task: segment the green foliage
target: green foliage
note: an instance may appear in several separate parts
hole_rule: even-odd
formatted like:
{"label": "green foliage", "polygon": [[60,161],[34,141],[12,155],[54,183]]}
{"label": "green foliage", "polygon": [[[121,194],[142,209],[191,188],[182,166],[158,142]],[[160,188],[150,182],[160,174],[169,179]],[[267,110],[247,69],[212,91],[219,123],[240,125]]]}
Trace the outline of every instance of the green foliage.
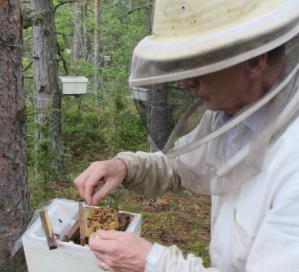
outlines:
{"label": "green foliage", "polygon": [[[34,208],[47,201],[56,197],[80,200],[78,192],[72,185],[72,180],[93,161],[109,158],[121,151],[148,150],[147,133],[140,120],[132,100],[128,82],[132,52],[134,47],[147,33],[150,27],[150,19],[149,9],[145,6],[151,1],[145,0],[135,1],[141,8],[129,10],[125,3],[130,2],[123,0],[103,0],[101,4],[101,21],[99,38],[101,43],[101,57],[102,61],[99,67],[95,67],[94,60],[94,29],[95,22],[93,1],[88,1],[86,12],[84,19],[85,27],[85,42],[87,46],[82,57],[73,59],[74,13],[74,7],[71,3],[59,7],[56,12],[56,20],[57,40],[62,58],[59,62],[59,75],[81,75],[89,78],[88,94],[83,96],[63,96],[62,101],[62,129],[64,145],[64,160],[67,177],[67,182],[61,183],[62,177],[53,176],[51,166],[45,164],[43,159],[49,151],[49,143],[46,138],[39,141],[40,150],[37,155],[34,149],[35,114],[34,105],[34,85],[30,64],[32,60],[31,43],[31,27],[23,31],[24,47],[23,67],[28,67],[24,73],[27,98],[27,146],[29,162],[29,179],[32,195],[32,203]],[[147,239],[154,242],[159,241],[170,245],[174,243],[180,246],[186,252],[192,252],[203,257],[205,264],[208,264],[207,250],[208,236],[204,231],[208,222],[203,225],[202,218],[196,213],[189,213],[183,209],[182,201],[186,202],[191,200],[191,195],[182,196],[179,200],[172,197],[159,208],[154,209],[139,196],[120,187],[108,200],[121,209],[142,213],[144,217],[143,234]],[[99,94],[94,93],[94,71],[99,71],[100,85],[100,90]],[[39,163],[43,170],[42,177],[38,179],[34,178],[34,163]],[[54,5],[60,4],[61,0],[53,0]],[[107,205],[107,201],[103,200],[100,205]],[[40,130],[49,130],[46,125]],[[111,60],[107,60],[104,56],[109,56]],[[192,207],[193,203],[185,203]],[[204,234],[199,235],[200,229]]]}
{"label": "green foliage", "polygon": [[[62,106],[63,119],[62,124],[64,147],[64,155],[67,173],[71,176],[73,171],[78,172],[91,161],[110,157],[123,150],[147,150],[147,134],[140,121],[130,97],[130,92],[127,81],[131,56],[134,47],[139,40],[145,36],[149,26],[143,23],[149,20],[148,9],[142,8],[131,13],[122,1],[102,1],[101,6],[101,22],[99,35],[102,61],[100,67],[95,67],[93,58],[95,21],[94,12],[94,3],[88,2],[85,11],[84,20],[85,28],[84,37],[86,46],[85,55],[81,58],[73,59],[73,44],[75,12],[73,4],[66,4],[57,8],[55,16],[57,39],[60,50],[59,75],[81,75],[89,78],[88,95],[79,97],[63,97]],[[43,157],[47,155],[49,144],[45,139],[39,142],[42,151],[36,154],[33,148],[35,126],[34,121],[35,117],[34,108],[34,83],[32,79],[32,69],[30,65],[32,60],[31,43],[31,37],[32,27],[24,30],[24,51],[23,66],[27,68],[24,74],[25,78],[25,87],[27,94],[27,104],[28,118],[27,123],[28,131],[27,136],[29,164],[31,173],[29,177],[33,177],[32,173],[35,163],[42,165]],[[94,74],[95,70],[100,73],[100,94],[93,94]],[[50,165],[43,165],[45,176],[50,179],[54,179]],[[104,56],[110,56],[112,61],[104,61]],[[62,1],[54,0],[54,6]],[[139,2],[144,5],[144,0]]]}
{"label": "green foliage", "polygon": [[121,111],[116,111],[112,110],[109,104],[102,103],[108,99],[102,95],[98,98],[102,100],[100,105],[96,104],[92,95],[83,97],[78,98],[70,97],[64,97],[64,104],[67,109],[64,113],[63,124],[63,133],[67,157],[83,160],[102,159],[113,155],[121,150],[131,150],[146,149],[146,134],[145,130],[141,124],[138,116],[132,109],[128,109],[129,100],[125,102],[120,99],[114,99],[118,106],[116,107],[121,107]]}
{"label": "green foliage", "polygon": [[78,59],[74,61],[74,68],[71,68],[70,71],[71,75],[75,76],[78,75],[83,75],[88,78],[91,79],[93,78],[95,66],[94,64],[87,61],[83,59]]}

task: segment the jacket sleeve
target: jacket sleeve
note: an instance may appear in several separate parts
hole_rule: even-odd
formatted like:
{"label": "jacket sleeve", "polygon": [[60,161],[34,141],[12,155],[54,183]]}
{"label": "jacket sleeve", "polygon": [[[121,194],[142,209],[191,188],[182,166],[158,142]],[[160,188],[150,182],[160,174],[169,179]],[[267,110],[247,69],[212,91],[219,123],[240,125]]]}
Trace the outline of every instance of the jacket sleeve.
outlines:
{"label": "jacket sleeve", "polygon": [[127,188],[141,193],[147,197],[154,197],[161,194],[165,193],[167,191],[178,191],[182,189],[181,182],[178,174],[175,172],[172,164],[162,152],[151,153],[139,152],[134,153],[130,152],[123,152],[118,154],[115,158],[124,161],[127,166],[128,172],[127,176],[123,184]]}
{"label": "jacket sleeve", "polygon": [[165,247],[165,248],[160,258],[156,262],[156,263],[146,268],[145,272],[222,272],[216,268],[205,268],[203,265],[202,258],[196,256],[192,254],[188,254],[185,258],[181,251],[175,245],[170,247]]}
{"label": "jacket sleeve", "polygon": [[[161,152],[152,153],[138,152],[134,153],[130,152],[123,152],[114,157],[123,161],[127,164],[128,174],[123,184],[129,189],[137,191],[148,197],[153,197],[164,193],[167,191],[178,191],[184,188],[192,190],[195,184],[189,181],[188,182],[183,184],[183,179],[178,173],[177,169],[181,162],[176,160],[177,165],[174,166],[175,160],[170,160]],[[216,114],[214,114],[210,111],[207,111],[204,115],[199,125],[187,135],[176,141],[176,146],[185,145],[207,134],[211,129],[211,125],[214,121]],[[189,180],[191,174],[189,171],[187,174]],[[198,183],[196,179],[194,183]],[[201,152],[197,155],[200,156]],[[181,169],[184,169],[182,165]],[[183,171],[184,174],[187,171]]]}

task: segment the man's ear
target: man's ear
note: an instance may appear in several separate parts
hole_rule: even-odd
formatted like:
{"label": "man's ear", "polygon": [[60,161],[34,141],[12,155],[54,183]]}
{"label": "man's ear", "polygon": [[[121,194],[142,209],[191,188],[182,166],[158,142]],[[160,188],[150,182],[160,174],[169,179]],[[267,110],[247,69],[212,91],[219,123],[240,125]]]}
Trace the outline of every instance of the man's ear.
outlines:
{"label": "man's ear", "polygon": [[246,69],[247,69],[248,74],[251,79],[256,79],[260,77],[262,75],[266,68],[267,64],[267,54],[263,54],[247,61]]}

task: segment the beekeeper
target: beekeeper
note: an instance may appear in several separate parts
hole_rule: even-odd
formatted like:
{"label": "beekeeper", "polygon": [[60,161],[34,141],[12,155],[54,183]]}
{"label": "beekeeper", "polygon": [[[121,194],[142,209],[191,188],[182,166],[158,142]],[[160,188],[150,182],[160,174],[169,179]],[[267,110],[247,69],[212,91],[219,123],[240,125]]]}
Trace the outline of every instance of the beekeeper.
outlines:
{"label": "beekeeper", "polygon": [[[146,195],[152,197],[170,190],[175,191],[187,189],[195,193],[212,195],[212,202],[210,255],[212,268],[205,268],[200,257],[190,254],[185,257],[176,246],[166,247],[157,243],[153,244],[130,233],[97,231],[90,239],[90,247],[95,253],[100,267],[114,271],[177,271],[266,272],[299,272],[299,77],[298,73],[299,53],[299,0],[271,0],[267,1],[251,0],[156,0],[153,19],[153,33],[141,41],[134,50],[130,80],[137,107],[150,130],[153,139],[163,152],[149,153],[121,153],[111,160],[92,163],[75,181],[76,187],[89,204],[93,204],[121,184]],[[100,180],[105,184],[98,190],[94,190]],[[155,130],[157,124],[166,129]]]}

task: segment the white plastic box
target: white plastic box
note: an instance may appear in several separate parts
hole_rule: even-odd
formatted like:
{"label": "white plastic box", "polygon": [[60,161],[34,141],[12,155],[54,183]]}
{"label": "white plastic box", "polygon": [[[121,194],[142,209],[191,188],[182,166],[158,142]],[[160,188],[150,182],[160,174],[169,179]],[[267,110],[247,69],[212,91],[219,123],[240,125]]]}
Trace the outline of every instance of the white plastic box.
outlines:
{"label": "white plastic box", "polygon": [[[96,272],[103,271],[96,265],[96,259],[93,253],[89,248],[88,245],[84,246],[79,245],[69,242],[57,241],[58,248],[53,250],[49,250],[46,238],[42,227],[41,220],[38,218],[27,230],[23,237],[23,245],[29,272],[52,272],[56,271],[67,272]],[[70,200],[60,199],[54,199],[47,208],[48,213],[55,233],[62,239],[69,229],[74,224],[79,213],[78,202]],[[134,216],[126,231],[140,235],[142,218],[140,214],[126,212]]]}
{"label": "white plastic box", "polygon": [[133,98],[136,100],[144,101],[148,101],[149,99],[149,93],[150,93],[148,89],[136,87],[135,87],[132,89],[133,93]]}
{"label": "white plastic box", "polygon": [[63,94],[66,95],[82,95],[87,93],[87,88],[88,80],[86,77],[82,76],[61,76],[58,78],[60,78],[62,85]]}

